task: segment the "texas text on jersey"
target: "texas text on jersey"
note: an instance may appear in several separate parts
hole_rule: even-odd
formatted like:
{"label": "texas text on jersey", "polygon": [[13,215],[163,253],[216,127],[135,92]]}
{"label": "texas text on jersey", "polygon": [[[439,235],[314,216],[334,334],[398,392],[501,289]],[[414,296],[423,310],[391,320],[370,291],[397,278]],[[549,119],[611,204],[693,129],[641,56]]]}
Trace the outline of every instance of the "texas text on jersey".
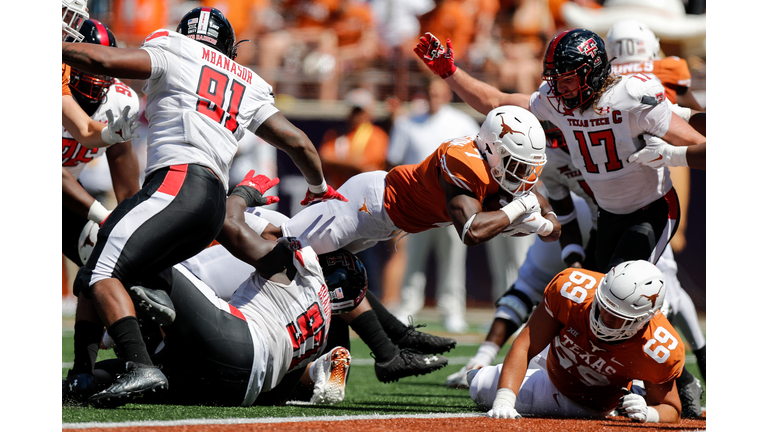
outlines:
{"label": "texas text on jersey", "polygon": [[439,183],[438,175],[442,175],[445,181],[458,187],[472,192],[480,202],[499,191],[499,184],[493,179],[487,164],[478,151],[474,141],[474,137],[466,136],[444,142],[432,154],[419,164],[397,166],[387,173],[384,203],[388,214],[396,226],[409,233],[416,233],[439,226],[446,226],[452,224],[445,202],[445,194]]}
{"label": "texas text on jersey", "polygon": [[591,330],[589,314],[596,290],[605,274],[581,269],[569,268],[557,275],[546,289],[543,304],[549,314],[563,325],[559,334],[549,346],[549,354],[547,358],[547,369],[555,387],[565,395],[578,403],[598,411],[608,411],[617,405],[622,394],[622,388],[627,388],[633,379],[642,380],[659,384],[669,382],[679,376],[685,363],[685,349],[675,329],[660,312],[655,315],[644,330],[625,340],[615,343],[600,342]]}

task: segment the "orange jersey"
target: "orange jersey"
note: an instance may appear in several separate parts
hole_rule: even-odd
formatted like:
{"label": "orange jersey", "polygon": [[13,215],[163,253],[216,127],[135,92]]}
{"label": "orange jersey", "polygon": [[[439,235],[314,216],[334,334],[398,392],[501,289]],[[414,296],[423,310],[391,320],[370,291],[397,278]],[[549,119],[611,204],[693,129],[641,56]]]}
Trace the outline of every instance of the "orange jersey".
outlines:
{"label": "orange jersey", "polygon": [[612,73],[619,75],[632,75],[638,73],[654,76],[662,83],[665,89],[665,95],[672,103],[676,103],[676,98],[679,91],[684,88],[683,94],[691,85],[691,74],[689,69],[685,60],[675,56],[670,56],[659,60],[644,62],[637,62],[622,64],[612,64]]}
{"label": "orange jersey", "polygon": [[475,146],[473,137],[467,136],[443,142],[428,158],[418,164],[396,166],[385,177],[386,186],[384,198],[384,206],[389,216],[397,227],[409,233],[418,233],[434,227],[445,226],[452,224],[446,205],[445,193],[439,184],[438,176],[442,176],[447,182],[471,192],[481,202],[488,196],[498,192],[499,186],[491,174],[488,165]]}
{"label": "orange jersey", "polygon": [[62,63],[62,96],[67,95],[72,95],[71,90],[69,87],[70,70],[70,66],[66,65],[67,64]]}
{"label": "orange jersey", "polygon": [[681,338],[663,314],[657,313],[643,331],[626,340],[615,343],[599,342],[590,329],[589,315],[595,292],[605,274],[581,269],[569,268],[558,274],[546,288],[542,304],[550,315],[564,326],[550,345],[547,360],[547,369],[554,386],[567,397],[587,407],[600,411],[608,411],[616,407],[622,394],[621,388],[627,388],[633,378],[659,384],[669,382],[680,375],[685,362],[685,351]]}

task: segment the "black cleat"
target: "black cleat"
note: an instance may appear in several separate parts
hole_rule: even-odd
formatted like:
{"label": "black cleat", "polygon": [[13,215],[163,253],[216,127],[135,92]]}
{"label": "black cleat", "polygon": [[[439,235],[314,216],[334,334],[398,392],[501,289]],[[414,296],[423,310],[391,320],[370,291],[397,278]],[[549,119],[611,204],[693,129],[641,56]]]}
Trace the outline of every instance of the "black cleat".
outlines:
{"label": "black cleat", "polygon": [[86,406],[89,397],[97,392],[95,376],[89,373],[74,374],[68,373],[67,379],[62,380],[62,406]]}
{"label": "black cleat", "polygon": [[167,292],[159,289],[153,289],[137,285],[133,286],[128,289],[129,294],[132,299],[137,310],[141,310],[146,315],[153,321],[161,326],[171,324],[175,319],[176,313],[171,299]]}
{"label": "black cleat", "polygon": [[159,390],[166,390],[169,385],[168,380],[158,367],[130,362],[126,363],[126,373],[118,376],[114,383],[108,388],[91,396],[87,401],[93,406],[97,408],[115,408],[123,405],[147,392],[155,392]]}
{"label": "black cleat", "polygon": [[397,341],[393,341],[399,348],[404,349],[409,348],[427,354],[440,354],[455,348],[457,341],[451,338],[441,337],[415,330],[419,328],[427,326],[422,324],[414,326],[412,320],[405,334]]}
{"label": "black cleat", "polygon": [[386,362],[375,362],[375,372],[379,381],[386,383],[398,381],[401,378],[427,374],[442,368],[447,365],[448,361],[447,357],[430,354],[423,354],[410,348],[400,349],[394,358]]}
{"label": "black cleat", "polygon": [[681,401],[682,408],[681,413],[681,418],[690,419],[705,419],[702,415],[702,408],[700,403],[700,399],[703,391],[700,381],[694,377],[694,379],[690,384],[678,389],[679,396]]}

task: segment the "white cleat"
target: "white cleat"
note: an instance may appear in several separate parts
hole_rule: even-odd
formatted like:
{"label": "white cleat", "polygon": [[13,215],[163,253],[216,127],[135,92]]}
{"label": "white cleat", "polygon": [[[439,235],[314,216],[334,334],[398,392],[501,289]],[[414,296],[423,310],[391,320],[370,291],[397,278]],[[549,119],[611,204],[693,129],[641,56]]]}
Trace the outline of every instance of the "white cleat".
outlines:
{"label": "white cleat", "polygon": [[464,389],[468,389],[469,387],[466,376],[468,371],[466,364],[457,372],[448,376],[446,380],[446,388]]}
{"label": "white cleat", "polygon": [[317,359],[314,369],[314,376],[311,377],[314,382],[314,388],[313,395],[309,402],[312,404],[334,404],[343,401],[345,396],[345,388],[349,371],[351,355],[347,349],[343,347],[336,347],[329,352]]}

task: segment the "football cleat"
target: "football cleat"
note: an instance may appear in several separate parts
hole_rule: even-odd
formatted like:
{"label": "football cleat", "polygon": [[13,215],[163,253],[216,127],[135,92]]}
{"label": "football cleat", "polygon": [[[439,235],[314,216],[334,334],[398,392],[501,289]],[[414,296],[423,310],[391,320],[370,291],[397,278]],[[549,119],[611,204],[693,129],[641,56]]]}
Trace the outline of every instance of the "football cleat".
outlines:
{"label": "football cleat", "polygon": [[418,331],[415,329],[427,326],[425,324],[413,325],[412,317],[409,317],[410,324],[405,333],[401,338],[392,342],[401,349],[411,349],[426,354],[440,354],[452,349],[456,346],[457,341],[451,338],[441,337]]}
{"label": "football cleat", "polygon": [[72,406],[81,405],[87,405],[88,398],[96,392],[96,383],[94,375],[89,373],[72,374],[70,370],[66,379],[62,380],[62,405]]}
{"label": "football cleat", "polygon": [[311,377],[314,383],[314,388],[310,403],[315,404],[334,404],[343,401],[345,396],[345,388],[349,371],[351,355],[347,349],[343,347],[336,347],[316,360],[315,361],[313,377]]}
{"label": "football cleat", "polygon": [[148,392],[155,392],[159,390],[166,390],[169,385],[168,380],[158,367],[131,362],[126,363],[126,373],[118,376],[114,383],[108,388],[91,396],[88,401],[93,407],[100,408],[115,408],[123,405],[135,398],[139,397]]}
{"label": "football cleat", "polygon": [[681,401],[682,408],[681,413],[681,418],[692,419],[703,419],[702,412],[702,408],[700,403],[700,399],[703,391],[700,381],[694,377],[694,379],[690,384],[678,389],[679,396]]}
{"label": "football cleat", "polygon": [[149,288],[140,286],[133,286],[128,289],[129,294],[132,299],[137,310],[141,310],[146,315],[153,321],[161,326],[171,324],[175,319],[176,313],[171,299],[167,292],[162,290]]}
{"label": "football cleat", "polygon": [[422,375],[430,373],[443,367],[448,364],[448,359],[444,356],[429,354],[423,354],[415,350],[408,348],[400,349],[394,358],[386,362],[375,362],[375,372],[379,381],[386,383],[398,381],[401,378]]}

